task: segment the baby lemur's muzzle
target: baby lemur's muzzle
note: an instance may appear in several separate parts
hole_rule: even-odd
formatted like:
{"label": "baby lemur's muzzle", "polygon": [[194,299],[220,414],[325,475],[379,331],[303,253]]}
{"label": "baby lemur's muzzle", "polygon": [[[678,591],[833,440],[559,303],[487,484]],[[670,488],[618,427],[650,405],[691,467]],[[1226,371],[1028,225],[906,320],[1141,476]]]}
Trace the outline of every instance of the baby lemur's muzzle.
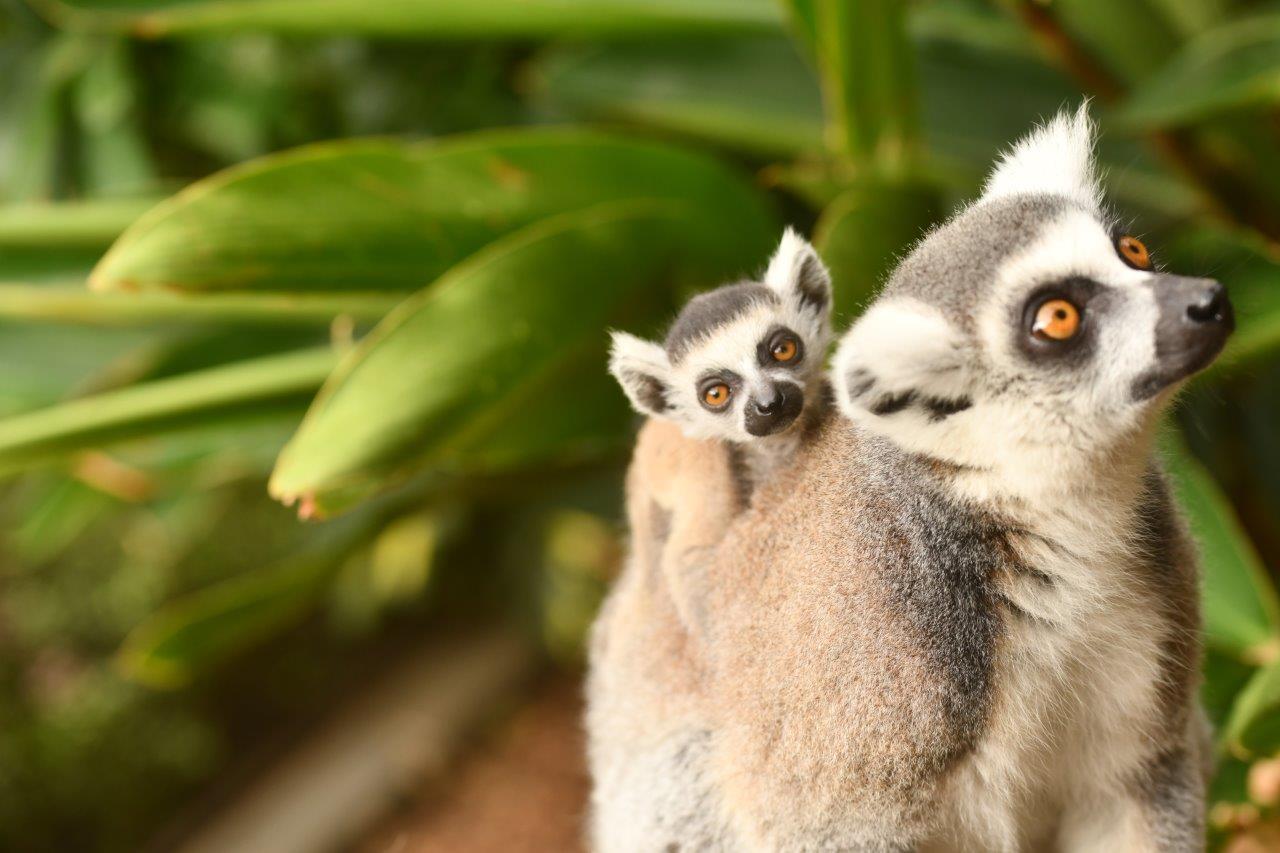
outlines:
{"label": "baby lemur's muzzle", "polygon": [[760,437],[774,434],[785,429],[793,423],[803,409],[804,401],[803,389],[799,385],[788,382],[771,383],[747,401],[744,409],[745,429],[751,436]]}

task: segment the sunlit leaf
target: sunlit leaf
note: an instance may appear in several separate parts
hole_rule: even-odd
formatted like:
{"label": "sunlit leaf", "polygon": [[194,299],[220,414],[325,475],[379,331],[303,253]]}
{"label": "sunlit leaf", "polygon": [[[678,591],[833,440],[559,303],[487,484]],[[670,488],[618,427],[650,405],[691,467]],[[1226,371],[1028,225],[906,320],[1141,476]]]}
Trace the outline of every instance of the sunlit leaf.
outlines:
{"label": "sunlit leaf", "polygon": [[1163,453],[1180,505],[1186,513],[1193,534],[1200,548],[1203,574],[1203,605],[1207,641],[1213,646],[1254,662],[1274,659],[1280,648],[1280,603],[1263,564],[1226,497],[1206,470],[1170,435],[1164,443]]}
{"label": "sunlit leaf", "polygon": [[[344,362],[327,383],[292,442],[282,454],[271,482],[272,494],[288,503],[300,498],[306,512],[331,510],[383,484],[412,465],[465,466],[481,447],[489,460],[503,452],[488,441],[504,433],[525,433],[539,455],[551,448],[536,435],[549,432],[560,449],[596,416],[569,418],[570,430],[564,430],[565,407],[573,407],[579,394],[599,400],[589,388],[608,384],[604,366],[607,327],[647,325],[664,309],[673,275],[693,265],[719,277],[763,257],[769,243],[751,245],[723,232],[721,223],[701,221],[694,210],[650,201],[587,210],[534,225],[487,248],[396,309]],[[598,371],[583,388],[556,382],[576,362],[595,364]],[[734,241],[737,262],[721,260],[714,274],[707,266],[709,245]]]}
{"label": "sunlit leaf", "polygon": [[479,134],[442,143],[346,142],[321,145],[259,160],[199,183],[151,211],[126,232],[94,272],[91,282],[95,288],[134,290],[168,288],[195,291],[246,289],[281,291],[417,290],[465,257],[500,236],[544,217],[627,198],[671,198],[700,205],[739,229],[747,243],[762,239],[767,220],[760,198],[726,168],[712,159],[668,146],[575,130],[527,130]]}

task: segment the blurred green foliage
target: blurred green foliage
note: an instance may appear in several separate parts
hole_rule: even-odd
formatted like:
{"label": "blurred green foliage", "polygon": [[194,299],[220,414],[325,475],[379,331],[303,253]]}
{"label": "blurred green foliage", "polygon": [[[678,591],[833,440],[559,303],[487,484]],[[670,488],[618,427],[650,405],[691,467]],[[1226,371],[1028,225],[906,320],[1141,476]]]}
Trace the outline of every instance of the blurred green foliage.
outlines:
{"label": "blurred green foliage", "polygon": [[633,418],[603,370],[606,325],[653,330],[689,292],[757,269],[786,221],[812,232],[835,272],[840,323],[854,316],[907,245],[975,192],[994,155],[1037,120],[1091,95],[1104,132],[1099,151],[1113,202],[1171,268],[1223,278],[1237,303],[1241,329],[1219,365],[1195,384],[1169,429],[1164,451],[1206,558],[1206,702],[1222,736],[1214,839],[1275,816],[1275,803],[1248,803],[1248,765],[1280,750],[1280,434],[1280,143],[1273,118],[1280,99],[1280,9],[1250,0],[624,0],[31,0],[0,3],[0,384],[0,849],[129,849],[182,834],[188,806],[267,742],[307,720],[409,637],[453,620],[510,619],[528,625],[557,660],[572,661],[618,554],[619,480]]}

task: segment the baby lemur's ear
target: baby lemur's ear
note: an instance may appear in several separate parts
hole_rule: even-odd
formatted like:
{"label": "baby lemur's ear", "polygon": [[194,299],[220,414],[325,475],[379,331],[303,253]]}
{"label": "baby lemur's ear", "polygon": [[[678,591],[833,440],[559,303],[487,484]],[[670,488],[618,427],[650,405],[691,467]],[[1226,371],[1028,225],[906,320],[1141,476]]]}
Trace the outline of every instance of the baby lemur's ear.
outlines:
{"label": "baby lemur's ear", "polygon": [[934,423],[973,406],[964,338],[936,308],[914,300],[901,298],[875,303],[849,330],[839,344],[831,376],[840,409],[851,419],[862,421],[916,414]]}
{"label": "baby lemur's ear", "polygon": [[764,277],[764,284],[784,297],[796,296],[802,305],[821,313],[828,310],[831,302],[831,283],[829,271],[812,245],[791,228],[787,228],[775,253],[771,259]]}
{"label": "baby lemur's ear", "polygon": [[664,349],[659,345],[622,332],[613,332],[609,366],[609,370],[619,383],[636,410],[649,416],[661,416],[671,411],[670,390],[670,362]]}

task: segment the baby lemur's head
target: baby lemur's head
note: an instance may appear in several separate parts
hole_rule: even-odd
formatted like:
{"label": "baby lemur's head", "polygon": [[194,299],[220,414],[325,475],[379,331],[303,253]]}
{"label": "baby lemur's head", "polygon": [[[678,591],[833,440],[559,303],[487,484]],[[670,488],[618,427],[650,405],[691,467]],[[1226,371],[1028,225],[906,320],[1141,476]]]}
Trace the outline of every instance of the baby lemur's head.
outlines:
{"label": "baby lemur's head", "polygon": [[1073,460],[1095,465],[1129,438],[1144,437],[1157,409],[1180,382],[1208,365],[1221,350],[1234,325],[1226,290],[1217,281],[1169,274],[1160,270],[1142,242],[1106,216],[1092,162],[1093,128],[1083,105],[1074,115],[1063,113],[1016,145],[996,166],[980,199],[924,238],[901,264],[867,312],[846,334],[838,349],[832,377],[841,411],[857,422],[912,452],[975,469],[1041,466],[1026,476],[1045,478],[1065,475]]}
{"label": "baby lemur's head", "polygon": [[721,287],[691,299],[671,326],[663,345],[614,332],[610,368],[638,412],[673,420],[690,436],[744,442],[783,432],[794,425],[821,377],[830,336],[830,282],[827,270],[810,244],[788,229],[768,266],[763,282],[744,282]]}

